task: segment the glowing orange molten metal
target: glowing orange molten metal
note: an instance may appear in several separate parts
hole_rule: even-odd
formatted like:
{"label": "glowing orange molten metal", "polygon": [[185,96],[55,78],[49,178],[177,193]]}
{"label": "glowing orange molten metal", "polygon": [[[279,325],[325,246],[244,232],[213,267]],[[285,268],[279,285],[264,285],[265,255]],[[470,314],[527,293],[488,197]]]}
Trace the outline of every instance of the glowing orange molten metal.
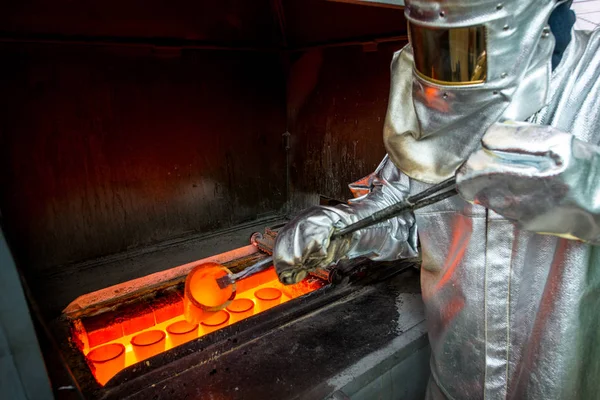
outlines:
{"label": "glowing orange molten metal", "polygon": [[210,317],[216,312],[226,307],[233,299],[236,293],[236,285],[234,284],[221,290],[216,280],[230,273],[228,269],[221,265],[216,263],[207,263],[198,266],[191,271],[188,276],[185,283],[184,308],[184,314],[188,322],[193,323],[199,323]]}
{"label": "glowing orange molten metal", "polygon": [[[103,385],[121,370],[142,361],[151,363],[150,357],[235,323],[322,287],[325,282],[314,279],[308,279],[295,285],[285,286],[278,281],[274,267],[237,282],[232,288],[220,289],[215,280],[230,272],[220,264],[204,265],[191,271],[186,282],[184,300],[180,299],[183,293],[173,293],[166,298],[159,299],[150,304],[144,304],[134,308],[138,314],[129,310],[125,315],[112,311],[107,313],[92,324],[84,321],[83,328],[75,333],[78,342],[97,381]],[[193,293],[194,302],[187,299],[187,293]],[[187,318],[190,310],[195,313],[193,318]]]}

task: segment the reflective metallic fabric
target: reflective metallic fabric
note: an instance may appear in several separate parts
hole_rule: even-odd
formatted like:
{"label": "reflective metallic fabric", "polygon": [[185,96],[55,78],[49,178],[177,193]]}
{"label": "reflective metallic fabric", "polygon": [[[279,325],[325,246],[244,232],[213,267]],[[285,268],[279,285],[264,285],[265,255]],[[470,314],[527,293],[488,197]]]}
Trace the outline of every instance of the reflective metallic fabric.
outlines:
{"label": "reflective metallic fabric", "polygon": [[[437,183],[452,176],[468,155],[478,148],[480,140],[485,130],[502,117],[515,120],[523,120],[539,110],[545,103],[551,68],[551,55],[554,48],[554,37],[546,30],[548,17],[558,2],[553,0],[468,1],[460,0],[435,1],[427,0],[406,0],[406,16],[411,24],[438,29],[449,29],[482,25],[486,31],[487,78],[483,84],[464,86],[449,86],[436,84],[413,71],[413,47],[408,47],[394,58],[392,69],[392,89],[384,133],[384,144],[393,161],[406,175],[424,182]],[[447,148],[447,152],[442,155],[435,153],[438,148]],[[414,43],[415,49],[422,51],[431,49],[421,49],[423,43]]]}
{"label": "reflective metallic fabric", "polygon": [[417,256],[417,235],[413,215],[392,219],[354,233],[349,241],[337,240],[330,244],[330,237],[336,227],[346,226],[375,212],[399,201],[407,196],[409,179],[401,174],[386,157],[375,172],[361,182],[351,185],[351,189],[358,197],[347,204],[334,207],[312,207],[300,214],[279,232],[274,250],[274,262],[279,278],[283,283],[292,284],[306,275],[300,271],[306,272],[329,265],[343,257],[352,258],[367,256],[374,260],[390,260]]}
{"label": "reflective metallic fabric", "polygon": [[[428,398],[489,399],[597,399],[597,378],[600,368],[600,248],[591,243],[598,243],[600,188],[600,106],[600,32],[588,33],[575,31],[561,63],[552,74],[547,105],[529,120],[541,127],[498,125],[489,130],[484,139],[484,149],[475,153],[458,175],[460,192],[467,198],[491,207],[505,215],[456,198],[415,212],[423,258],[421,279],[432,349],[431,376]],[[430,186],[411,179],[410,193],[416,193]],[[587,241],[573,240],[537,233],[538,230]],[[431,151],[439,157],[449,150],[441,147]]]}
{"label": "reflective metallic fabric", "polygon": [[[575,32],[560,64],[552,73],[545,106],[528,121],[552,127],[526,128],[495,126],[485,138],[489,159],[477,158],[484,153],[476,153],[459,175],[461,193],[467,198],[495,208],[506,216],[456,197],[417,211],[414,216],[419,232],[423,260],[421,278],[432,352],[429,398],[476,399],[598,399],[597,378],[600,374],[600,249],[597,244],[600,190],[599,169],[600,117],[600,32]],[[483,133],[467,118],[450,119],[457,127],[434,140],[415,135],[414,142],[385,140],[391,156],[407,155],[415,168],[410,173],[429,170],[437,171],[432,182],[447,175],[441,162],[458,162],[464,152],[453,143],[475,147]],[[395,199],[420,192],[431,185],[399,174],[387,157],[377,173],[353,186],[354,191],[365,195],[345,207],[320,209],[335,216],[324,222],[328,233],[336,221],[346,224],[373,210],[383,207]],[[374,253],[377,259],[392,259],[400,255],[414,252],[414,225],[410,216],[353,236],[352,248],[361,250],[347,255]],[[280,234],[275,250],[277,271],[298,268],[314,249],[326,248],[328,239],[318,235],[314,248],[306,248],[312,234],[299,223],[318,225],[323,216],[313,220],[312,214],[288,225]],[[419,121],[414,113],[401,114],[396,107],[403,102],[412,103],[412,70],[404,70],[411,60],[411,48],[407,47],[395,56],[392,68],[393,84],[386,129],[410,126],[417,132]],[[574,240],[528,231],[538,230],[583,239]],[[469,2],[464,11],[475,10],[484,2]],[[443,98],[435,97],[429,107],[443,106]],[[509,183],[504,174],[495,174],[502,168],[515,180]],[[480,121],[478,114],[488,109],[473,109],[473,119]],[[535,80],[525,76],[526,85],[536,85]],[[413,144],[424,139],[427,145],[421,148]],[[535,196],[524,188],[530,183]],[[475,132],[476,141],[466,140]],[[408,146],[409,150],[393,147],[397,145]],[[310,212],[320,216],[317,208]]]}
{"label": "reflective metallic fabric", "polygon": [[600,245],[600,186],[600,147],[576,139],[573,135],[562,132],[551,126],[522,123],[498,124],[493,125],[482,139],[483,148],[472,155],[457,173],[457,183],[461,197],[494,210],[516,224],[520,228],[528,231],[551,234],[572,239],[579,239]]}

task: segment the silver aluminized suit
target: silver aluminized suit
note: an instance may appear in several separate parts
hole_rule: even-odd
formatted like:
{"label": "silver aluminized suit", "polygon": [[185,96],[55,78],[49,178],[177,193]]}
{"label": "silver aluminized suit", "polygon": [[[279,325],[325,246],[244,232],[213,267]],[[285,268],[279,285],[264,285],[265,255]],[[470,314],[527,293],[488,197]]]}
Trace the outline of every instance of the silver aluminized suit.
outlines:
{"label": "silver aluminized suit", "polygon": [[[291,282],[291,271],[318,266],[341,257],[368,256],[379,261],[416,255],[417,229],[422,253],[421,283],[432,353],[428,398],[475,399],[591,399],[600,398],[597,381],[600,372],[600,172],[600,32],[575,32],[562,60],[550,77],[541,111],[519,118],[518,96],[508,95],[510,105],[500,117],[484,110],[476,118],[525,119],[530,123],[490,123],[481,144],[482,132],[477,138],[477,145],[464,154],[463,148],[474,144],[452,135],[425,140],[412,132],[407,138],[406,125],[422,123],[418,118],[398,111],[419,91],[414,87],[411,45],[396,54],[392,63],[392,87],[384,136],[389,154],[374,174],[350,186],[357,197],[341,207],[314,207],[296,218],[281,232],[275,247],[275,264],[281,280]],[[346,225],[411,194],[417,193],[450,175],[467,159],[457,173],[460,196],[358,232],[347,243],[328,243],[333,227]]]}

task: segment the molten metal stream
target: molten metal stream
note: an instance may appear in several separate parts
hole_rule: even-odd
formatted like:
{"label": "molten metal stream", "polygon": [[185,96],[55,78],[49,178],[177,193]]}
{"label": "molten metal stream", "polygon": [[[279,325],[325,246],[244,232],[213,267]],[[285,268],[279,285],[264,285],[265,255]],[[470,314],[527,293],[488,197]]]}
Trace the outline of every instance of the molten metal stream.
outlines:
{"label": "molten metal stream", "polygon": [[[237,290],[234,301],[228,304],[227,308],[198,323],[186,321],[183,314],[130,334],[95,346],[91,348],[86,347],[82,349],[97,380],[102,386],[113,376],[121,370],[142,361],[150,364],[149,358],[157,354],[240,321],[295,298],[315,290],[323,286],[323,281],[304,281],[296,285],[283,286],[278,280],[273,267],[263,272],[237,282]],[[112,344],[125,346],[125,361],[115,362],[107,369],[93,359],[95,349]],[[149,338],[155,336],[158,340],[150,344]],[[139,340],[142,333],[141,339],[147,339],[145,343]],[[80,342],[88,343],[80,337]],[[78,335],[87,335],[84,331]],[[138,340],[138,346],[136,343],[135,336]],[[131,318],[139,318],[137,315]]]}

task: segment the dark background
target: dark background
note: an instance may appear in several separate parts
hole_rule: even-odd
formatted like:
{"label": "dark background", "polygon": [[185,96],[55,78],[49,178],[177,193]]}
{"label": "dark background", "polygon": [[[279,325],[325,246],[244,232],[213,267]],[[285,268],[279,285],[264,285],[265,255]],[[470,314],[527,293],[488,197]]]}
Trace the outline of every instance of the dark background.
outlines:
{"label": "dark background", "polygon": [[0,13],[0,161],[0,206],[3,226],[22,271],[33,279],[60,265],[82,261],[188,235],[227,228],[274,213],[282,213],[286,202],[284,132],[291,132],[289,211],[317,203],[319,195],[345,200],[350,194],[345,185],[373,171],[385,153],[381,139],[389,88],[389,66],[393,52],[406,44],[405,22],[402,9],[319,0],[117,1],[30,0],[4,4]]}

